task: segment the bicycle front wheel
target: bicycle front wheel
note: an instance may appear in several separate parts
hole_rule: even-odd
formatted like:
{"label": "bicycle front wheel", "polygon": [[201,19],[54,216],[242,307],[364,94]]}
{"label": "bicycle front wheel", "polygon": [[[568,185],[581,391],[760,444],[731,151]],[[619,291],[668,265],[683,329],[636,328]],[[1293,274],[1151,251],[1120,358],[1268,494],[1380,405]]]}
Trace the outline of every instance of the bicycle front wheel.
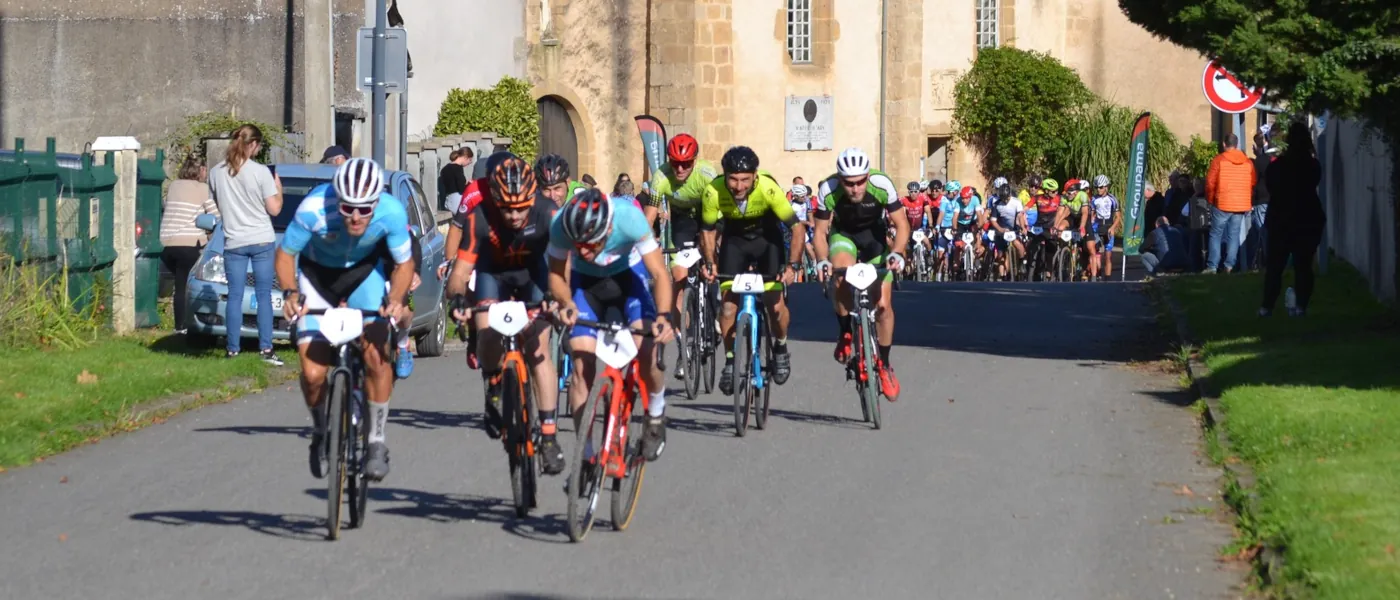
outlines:
{"label": "bicycle front wheel", "polygon": [[629,526],[635,512],[637,500],[641,490],[647,463],[642,453],[640,435],[628,437],[628,433],[641,423],[641,417],[633,415],[633,406],[639,395],[634,389],[630,400],[622,402],[622,413],[614,420],[620,424],[626,423],[625,427],[620,425],[613,430],[614,447],[625,448],[624,462],[625,466],[624,477],[613,479],[611,503],[612,527],[618,531],[623,531]]}
{"label": "bicycle front wheel", "polygon": [[601,457],[605,448],[606,423],[598,417],[598,405],[611,398],[613,381],[601,374],[596,376],[586,404],[582,408],[582,418],[578,422],[573,461],[566,491],[568,499],[567,514],[567,529],[571,542],[581,542],[592,528],[596,514],[597,503],[605,473],[605,464]]}
{"label": "bicycle front wheel", "polygon": [[773,342],[767,318],[759,318],[758,339],[762,341],[762,347],[758,356],[763,358],[763,364],[758,367],[758,372],[763,374],[763,383],[761,393],[757,394],[754,409],[754,425],[756,429],[762,430],[766,428],[767,420],[769,413],[769,401],[774,384],[773,377]]}
{"label": "bicycle front wheel", "polygon": [[517,517],[524,518],[535,505],[536,469],[533,440],[534,423],[528,403],[527,393],[520,381],[515,365],[508,365],[502,373],[502,398],[503,429],[507,437],[506,445],[512,484],[513,499]]}
{"label": "bicycle front wheel", "polygon": [[[350,515],[349,527],[355,529],[362,527],[367,513],[368,491],[369,481],[364,472],[369,446],[369,415],[365,397],[352,394],[346,412],[350,414],[351,431],[350,442],[347,452],[353,469],[348,474]],[[362,374],[355,379],[363,381]]]}
{"label": "bicycle front wheel", "polygon": [[736,436],[742,437],[746,434],[749,418],[749,412],[753,397],[753,389],[751,384],[752,372],[752,351],[749,340],[751,315],[744,314],[739,317],[735,325],[733,389],[732,391]]}
{"label": "bicycle front wheel", "polygon": [[678,350],[678,363],[684,370],[683,381],[686,395],[689,400],[696,400],[700,390],[701,368],[701,342],[700,337],[702,330],[699,324],[699,297],[694,286],[689,286],[683,295],[685,308],[681,313],[684,338],[676,346]]}
{"label": "bicycle front wheel", "polygon": [[862,309],[860,314],[862,342],[862,362],[865,374],[865,385],[862,396],[868,411],[872,425],[878,430],[882,428],[882,419],[880,401],[880,383],[874,335],[873,319],[870,309]]}
{"label": "bicycle front wheel", "polygon": [[326,400],[329,403],[326,413],[329,417],[327,426],[329,442],[327,488],[327,539],[337,541],[340,531],[348,459],[347,452],[348,440],[351,436],[350,414],[347,409],[350,397],[349,373],[339,370],[333,371]]}

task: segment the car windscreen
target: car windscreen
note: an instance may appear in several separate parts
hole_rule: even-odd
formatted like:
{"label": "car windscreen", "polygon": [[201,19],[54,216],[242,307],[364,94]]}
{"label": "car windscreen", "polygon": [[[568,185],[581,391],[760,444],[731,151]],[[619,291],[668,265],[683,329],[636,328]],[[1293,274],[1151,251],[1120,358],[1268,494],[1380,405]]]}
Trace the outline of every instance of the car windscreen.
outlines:
{"label": "car windscreen", "polygon": [[[319,179],[284,177],[282,181],[283,187],[283,209],[280,214],[272,219],[275,231],[282,232],[288,227],[306,195],[319,185],[330,182],[327,180]],[[387,183],[384,190],[388,191]]]}

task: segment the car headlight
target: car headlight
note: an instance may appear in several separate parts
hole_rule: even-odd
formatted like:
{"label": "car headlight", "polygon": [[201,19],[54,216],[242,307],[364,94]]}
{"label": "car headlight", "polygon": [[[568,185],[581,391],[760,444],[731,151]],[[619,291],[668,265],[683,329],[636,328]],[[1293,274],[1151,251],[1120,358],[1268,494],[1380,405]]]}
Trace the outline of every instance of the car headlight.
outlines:
{"label": "car headlight", "polygon": [[225,270],[225,264],[222,255],[218,254],[212,254],[200,267],[197,271],[196,279],[217,283],[227,284],[228,282]]}

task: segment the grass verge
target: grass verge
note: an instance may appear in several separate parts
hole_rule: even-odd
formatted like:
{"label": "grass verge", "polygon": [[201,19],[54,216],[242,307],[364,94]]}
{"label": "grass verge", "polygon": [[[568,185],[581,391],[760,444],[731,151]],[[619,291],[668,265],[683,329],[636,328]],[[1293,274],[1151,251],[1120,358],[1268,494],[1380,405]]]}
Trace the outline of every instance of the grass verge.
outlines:
{"label": "grass verge", "polygon": [[1223,424],[1233,447],[1211,449],[1219,461],[1243,460],[1252,467],[1257,478],[1255,512],[1239,516],[1247,535],[1284,551],[1285,561],[1278,592],[1330,599],[1400,599],[1400,434],[1400,369],[1393,365],[1400,346],[1394,310],[1374,301],[1359,273],[1337,261],[1327,276],[1321,277],[1307,318],[1289,319],[1280,307],[1270,319],[1255,317],[1263,285],[1260,275],[1194,276],[1169,279],[1164,284],[1183,307],[1227,416]]}
{"label": "grass verge", "polygon": [[179,338],[147,335],[107,338],[78,349],[65,351],[0,350],[0,363],[6,366],[0,373],[0,470],[29,463],[117,433],[133,430],[187,408],[228,399],[244,392],[262,388],[286,375],[248,353],[236,360],[224,360],[222,350],[188,350]]}

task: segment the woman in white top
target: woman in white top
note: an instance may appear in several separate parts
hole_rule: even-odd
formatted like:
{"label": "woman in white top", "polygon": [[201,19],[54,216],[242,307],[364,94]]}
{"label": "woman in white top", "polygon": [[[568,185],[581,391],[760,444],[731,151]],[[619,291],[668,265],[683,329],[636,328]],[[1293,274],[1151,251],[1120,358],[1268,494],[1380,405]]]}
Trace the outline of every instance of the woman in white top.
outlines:
{"label": "woman in white top", "polygon": [[238,356],[242,334],[243,297],[250,265],[252,271],[257,312],[256,322],[260,353],[263,360],[276,366],[283,364],[272,351],[273,315],[271,297],[275,276],[273,263],[276,237],[271,219],[282,211],[282,183],[267,167],[252,159],[263,149],[263,134],[256,126],[245,124],[234,131],[224,160],[216,165],[209,174],[210,187],[223,218],[225,272],[228,280],[228,293],[225,312],[225,324],[228,329],[226,357]]}

